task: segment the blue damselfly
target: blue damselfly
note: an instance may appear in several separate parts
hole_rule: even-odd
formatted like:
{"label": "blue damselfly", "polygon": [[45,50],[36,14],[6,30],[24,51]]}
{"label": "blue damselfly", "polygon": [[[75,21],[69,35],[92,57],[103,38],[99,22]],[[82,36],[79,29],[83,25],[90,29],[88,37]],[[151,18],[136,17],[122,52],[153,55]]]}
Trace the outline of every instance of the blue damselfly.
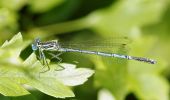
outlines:
{"label": "blue damselfly", "polygon": [[83,50],[79,49],[62,47],[58,41],[53,41],[41,42],[39,38],[37,38],[32,45],[32,49],[33,51],[37,51],[38,49],[39,55],[39,59],[42,60],[43,65],[46,65],[48,67],[48,71],[50,69],[48,63],[46,59],[46,57],[44,53],[44,51],[56,51],[61,52],[56,55],[52,54],[50,54],[59,60],[60,63],[62,59],[60,58],[59,57],[60,54],[64,52],[75,52],[87,54],[92,54],[97,55],[110,57],[119,58],[130,60],[134,60],[142,62],[145,62],[151,64],[155,64],[156,62],[155,60],[143,57],[139,57],[124,55],[115,53],[103,52],[99,51]]}

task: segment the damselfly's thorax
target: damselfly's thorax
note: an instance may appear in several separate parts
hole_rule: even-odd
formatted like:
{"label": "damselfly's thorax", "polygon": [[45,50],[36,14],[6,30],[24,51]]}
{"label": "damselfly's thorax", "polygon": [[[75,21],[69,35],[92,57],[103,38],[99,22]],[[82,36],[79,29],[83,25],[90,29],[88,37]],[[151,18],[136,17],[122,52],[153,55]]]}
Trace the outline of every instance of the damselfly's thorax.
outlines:
{"label": "damselfly's thorax", "polygon": [[32,44],[32,48],[35,52],[37,49],[46,50],[52,50],[50,51],[54,50],[57,50],[59,47],[60,49],[58,41],[53,41],[41,42],[40,39],[36,38],[38,39],[35,39],[34,43]]}
{"label": "damselfly's thorax", "polygon": [[56,41],[48,41],[46,42],[41,42],[37,45],[43,50],[52,50],[50,51],[57,50],[59,47],[60,49],[58,42]]}

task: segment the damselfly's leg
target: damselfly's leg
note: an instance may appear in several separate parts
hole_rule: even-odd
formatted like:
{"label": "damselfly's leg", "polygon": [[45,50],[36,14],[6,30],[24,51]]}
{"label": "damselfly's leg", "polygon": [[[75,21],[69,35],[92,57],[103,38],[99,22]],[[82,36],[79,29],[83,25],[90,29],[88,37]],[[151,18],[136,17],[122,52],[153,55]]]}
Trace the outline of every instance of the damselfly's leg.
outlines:
{"label": "damselfly's leg", "polygon": [[47,70],[46,70],[39,72],[39,77],[40,79],[40,74],[43,73],[44,73],[50,70],[50,68],[46,59],[46,57],[43,51],[44,50],[40,50],[39,48],[39,54],[38,59],[39,59],[41,64],[43,65],[42,69],[44,69],[44,67],[47,67]]}
{"label": "damselfly's leg", "polygon": [[43,66],[44,69],[45,61],[44,62],[45,55],[43,53],[43,51],[39,49],[39,56],[37,56],[40,61],[40,62]]}
{"label": "damselfly's leg", "polygon": [[42,60],[43,69],[44,67],[48,67],[46,68],[48,69],[39,73],[44,73],[50,70],[50,69],[49,65],[46,59],[46,57],[43,51],[41,50],[39,50],[40,60]]}
{"label": "damselfly's leg", "polygon": [[60,71],[66,69],[61,65],[59,64],[63,61],[62,60],[59,56],[63,53],[61,52],[57,54],[56,55],[52,53],[48,53],[52,56],[52,59],[56,58],[58,61],[58,66],[62,69],[55,69],[56,71]]}

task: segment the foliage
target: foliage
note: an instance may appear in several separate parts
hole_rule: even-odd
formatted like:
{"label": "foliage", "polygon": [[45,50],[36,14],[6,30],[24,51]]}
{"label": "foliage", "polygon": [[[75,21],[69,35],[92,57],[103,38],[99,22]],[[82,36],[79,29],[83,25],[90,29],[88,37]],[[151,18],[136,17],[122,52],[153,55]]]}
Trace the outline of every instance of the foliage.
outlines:
{"label": "foliage", "polygon": [[[169,81],[170,77],[169,62],[170,57],[169,46],[170,43],[169,38],[170,13],[169,0],[44,0],[43,2],[40,0],[0,0],[0,43],[3,44],[0,49],[0,71],[1,69],[0,93],[14,99],[26,99],[30,98],[40,100],[45,100],[47,99],[52,100],[58,98],[73,97],[74,95],[71,89],[66,86],[74,86],[82,84],[81,86],[73,87],[72,88],[75,94],[75,99],[82,100],[96,100],[94,99],[102,100],[103,98],[107,99],[125,100],[123,99],[132,100],[130,98],[144,100],[169,100]],[[57,67],[56,60],[49,60],[50,64],[50,71],[45,73],[39,75],[40,70],[43,70],[41,64],[36,58],[29,45],[36,37],[40,37],[43,40],[59,40],[69,43],[76,43],[89,40],[98,38],[102,38],[100,42],[111,37],[124,37],[124,36],[129,38],[130,42],[125,42],[126,46],[125,48],[119,48],[120,44],[124,44],[123,40],[114,41],[116,44],[119,43],[118,49],[114,49],[117,47],[109,48],[113,52],[135,56],[152,58],[158,61],[153,65],[141,62],[131,61],[101,57],[91,56],[76,53],[66,53],[60,56],[63,60],[63,65],[66,70],[60,71],[53,71]],[[87,81],[87,78],[91,76],[94,72],[87,68],[93,68],[95,72],[94,76]],[[105,45],[100,48],[94,48],[97,50],[102,51]],[[11,37],[14,36],[10,41],[3,42]],[[4,100],[9,97],[0,96]],[[82,49],[89,49],[91,44],[87,47]],[[35,89],[42,91],[38,93]],[[18,32],[18,31],[22,31],[22,35]],[[75,68],[75,66],[82,67],[80,68]],[[21,39],[23,34],[24,40]],[[10,96],[19,96],[17,97],[12,97]],[[49,97],[51,96],[56,97],[56,98]],[[87,82],[83,84],[86,80]]]}
{"label": "foliage", "polygon": [[5,95],[6,96],[20,96],[29,94],[29,92],[24,88],[23,87],[24,85],[28,85],[40,91],[52,96],[57,97],[63,98],[68,97],[74,97],[74,93],[67,87],[64,85],[71,86],[79,85],[83,83],[88,79],[86,78],[90,77],[93,73],[93,71],[89,69],[84,68],[80,68],[76,69],[74,65],[66,64],[62,64],[62,66],[66,69],[62,71],[55,71],[56,65],[51,65],[50,67],[54,69],[48,72],[41,75],[40,73],[42,65],[39,61],[38,62],[34,53],[32,54],[23,62],[19,56],[20,53],[29,42],[23,42],[22,38],[21,33],[19,33],[13,37],[10,41],[7,41],[2,45],[0,50],[2,54],[1,54],[0,58],[2,59],[0,64],[1,76],[1,86],[0,90],[1,94]]}

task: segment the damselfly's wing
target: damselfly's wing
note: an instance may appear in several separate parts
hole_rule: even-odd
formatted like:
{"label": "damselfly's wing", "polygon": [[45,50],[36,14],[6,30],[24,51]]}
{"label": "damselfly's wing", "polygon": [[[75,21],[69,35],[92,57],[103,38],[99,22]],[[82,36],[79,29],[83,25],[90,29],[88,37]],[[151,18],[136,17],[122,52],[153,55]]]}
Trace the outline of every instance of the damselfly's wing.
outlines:
{"label": "damselfly's wing", "polygon": [[87,50],[97,51],[106,52],[111,52],[115,53],[119,50],[121,49],[123,51],[127,51],[127,44],[129,44],[130,40],[128,38],[124,37],[114,37],[110,38],[104,38],[106,39],[100,38],[96,39],[96,38],[91,40],[87,40],[73,41],[59,41],[59,45],[63,48],[70,48],[74,49]]}

